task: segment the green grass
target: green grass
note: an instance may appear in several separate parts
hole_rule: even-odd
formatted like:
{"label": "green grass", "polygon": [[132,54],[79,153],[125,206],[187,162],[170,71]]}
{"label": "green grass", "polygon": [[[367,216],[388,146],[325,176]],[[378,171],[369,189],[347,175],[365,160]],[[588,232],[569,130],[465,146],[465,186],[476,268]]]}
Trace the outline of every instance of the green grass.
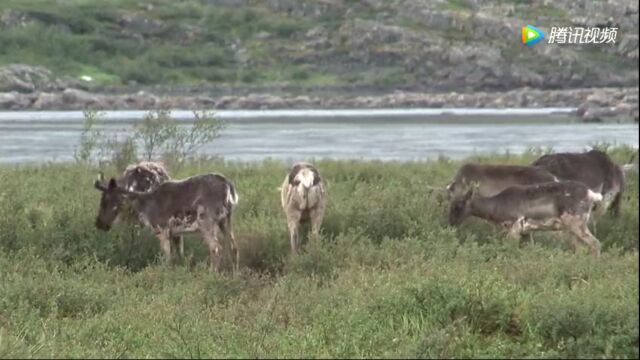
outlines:
{"label": "green grass", "polygon": [[[620,219],[605,216],[598,224],[597,236],[603,244],[603,257],[594,260],[584,249],[574,255],[564,235],[536,234],[536,245],[517,246],[505,238],[495,227],[473,219],[457,230],[445,226],[446,201],[440,194],[428,191],[426,185],[443,186],[461,163],[442,159],[415,163],[323,160],[316,162],[327,183],[330,198],[321,238],[304,243],[302,255],[291,259],[277,189],[287,169],[278,162],[249,164],[197,161],[172,174],[175,178],[218,170],[235,182],[241,198],[234,220],[242,256],[242,275],[212,274],[207,272],[205,248],[195,236],[186,239],[186,254],[195,253],[196,267],[162,265],[158,243],[146,229],[137,237],[121,223],[105,234],[93,226],[100,194],[91,186],[97,169],[71,164],[0,166],[0,357],[319,357],[638,357],[638,254],[632,250],[638,247],[638,177],[629,179]],[[526,164],[537,156],[532,152],[522,156],[492,155],[471,157],[473,161]],[[629,159],[629,149],[608,149],[619,164]]]}

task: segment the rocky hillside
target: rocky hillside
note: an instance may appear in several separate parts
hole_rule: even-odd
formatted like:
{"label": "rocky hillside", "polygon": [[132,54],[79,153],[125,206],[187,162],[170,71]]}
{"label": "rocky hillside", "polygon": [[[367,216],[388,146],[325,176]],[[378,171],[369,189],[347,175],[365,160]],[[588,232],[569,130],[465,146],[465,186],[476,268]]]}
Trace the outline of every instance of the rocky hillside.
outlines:
{"label": "rocky hillside", "polygon": [[[630,0],[589,1],[585,0],[205,0],[110,1],[72,0],[43,2],[35,0],[2,0],[0,4],[0,92],[32,93],[38,91],[55,91],[70,87],[106,92],[161,86],[175,93],[178,84],[194,87],[295,85],[310,88],[402,89],[416,91],[503,91],[520,88],[559,89],[597,87],[638,87],[638,2]],[[548,32],[551,26],[618,26],[617,44],[571,46],[540,43],[528,48],[520,43],[520,27],[530,23]]]}

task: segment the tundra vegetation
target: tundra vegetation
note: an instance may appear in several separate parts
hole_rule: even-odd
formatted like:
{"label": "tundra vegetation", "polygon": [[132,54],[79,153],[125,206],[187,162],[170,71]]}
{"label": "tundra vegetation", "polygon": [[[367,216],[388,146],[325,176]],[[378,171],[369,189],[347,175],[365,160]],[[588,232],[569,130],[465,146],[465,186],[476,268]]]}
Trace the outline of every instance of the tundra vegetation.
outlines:
{"label": "tundra vegetation", "polygon": [[[556,1],[544,3],[520,0],[471,1],[461,0],[396,0],[374,1],[332,0],[266,0],[157,0],[150,2],[131,0],[113,0],[106,2],[87,0],[46,1],[38,0],[2,0],[0,7],[0,66],[17,63],[43,66],[58,77],[91,78],[87,86],[212,85],[216,84],[257,85],[291,84],[308,87],[356,84],[373,87],[422,86],[426,84],[445,90],[465,88],[503,90],[526,86],[543,89],[615,86],[638,87],[638,48],[634,33],[621,30],[638,28],[638,6],[633,1],[595,2]],[[536,62],[530,62],[531,53],[517,47],[520,25],[529,23],[565,26],[615,26],[619,28],[615,46],[555,47],[553,52],[535,50]]]}
{"label": "tundra vegetation", "polygon": [[[597,235],[602,244],[602,257],[594,260],[582,246],[575,255],[566,235],[537,233],[535,244],[517,244],[487,222],[472,218],[456,229],[447,226],[447,195],[428,187],[445,186],[462,162],[444,158],[415,162],[313,160],[331,195],[319,237],[304,237],[299,255],[291,256],[289,236],[277,188],[292,164],[270,161],[248,164],[192,157],[168,171],[177,179],[209,172],[220,172],[235,184],[241,199],[234,211],[235,233],[241,255],[239,274],[208,272],[207,248],[197,236],[185,235],[185,255],[193,254],[194,263],[165,265],[158,242],[146,228],[133,238],[126,222],[115,224],[109,233],[100,231],[94,226],[100,195],[93,187],[96,173],[117,174],[116,164],[91,162],[0,165],[0,357],[301,357],[593,357],[638,358],[638,176],[628,177],[619,219],[606,215],[599,221]],[[522,165],[531,163],[545,151],[534,149],[522,155],[488,154],[462,159],[466,162]],[[632,148],[612,147],[604,149],[619,165],[630,158]]]}

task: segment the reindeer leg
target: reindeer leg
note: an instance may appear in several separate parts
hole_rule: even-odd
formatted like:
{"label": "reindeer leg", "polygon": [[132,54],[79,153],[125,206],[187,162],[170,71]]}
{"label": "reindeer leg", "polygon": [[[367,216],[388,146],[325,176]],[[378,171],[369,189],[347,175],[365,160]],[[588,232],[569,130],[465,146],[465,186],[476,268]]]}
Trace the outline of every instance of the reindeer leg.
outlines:
{"label": "reindeer leg", "polygon": [[183,237],[180,235],[172,235],[171,238],[172,243],[174,248],[176,249],[178,254],[180,258],[184,258],[184,244]]}
{"label": "reindeer leg", "polygon": [[593,233],[597,233],[597,222],[600,217],[603,216],[606,210],[604,202],[600,203],[598,203],[594,205],[593,205],[592,209],[589,213],[589,217],[587,221],[587,225],[588,224],[590,223],[593,229]]}
{"label": "reindeer leg", "polygon": [[575,216],[567,216],[562,220],[568,231],[572,233],[575,237],[581,241],[591,249],[591,253],[594,257],[599,258],[601,251],[601,245],[599,241],[589,230],[587,224],[588,219],[583,217]]}
{"label": "reindeer leg", "polygon": [[162,251],[163,251],[165,258],[166,263],[171,263],[172,257],[171,245],[170,236],[167,230],[162,230],[155,233],[160,242],[160,246]]}
{"label": "reindeer leg", "polygon": [[522,237],[522,228],[519,222],[517,221],[513,224],[512,224],[508,231],[507,236],[511,239],[518,242],[519,243]]}
{"label": "reindeer leg", "polygon": [[[509,226],[507,236],[514,241],[517,241],[518,245],[522,243],[522,239],[527,235],[526,226],[527,225],[526,220],[523,216],[515,221]],[[509,225],[508,224],[503,225]]]}
{"label": "reindeer leg", "polygon": [[621,206],[622,196],[622,191],[616,193],[612,202],[609,207],[609,210],[614,218],[619,218]]}
{"label": "reindeer leg", "polygon": [[578,245],[581,240],[577,240],[579,239],[574,235],[572,236],[571,237],[571,242],[570,244],[572,249],[575,255],[576,252],[577,254],[578,249]]}
{"label": "reindeer leg", "polygon": [[219,269],[221,257],[221,252],[222,248],[218,236],[218,225],[214,223],[215,224],[209,224],[200,226],[202,236],[208,247],[210,255],[210,271],[218,273]]}
{"label": "reindeer leg", "polygon": [[599,258],[601,254],[601,245],[598,239],[590,232],[588,228],[585,223],[585,225],[582,229],[582,235],[589,246],[590,246],[592,255],[596,258]]}
{"label": "reindeer leg", "polygon": [[311,232],[315,237],[319,236],[321,226],[323,221],[324,215],[324,208],[319,208],[311,211],[310,214],[311,228]]}
{"label": "reindeer leg", "polygon": [[290,243],[292,252],[294,255],[298,253],[299,247],[299,232],[301,212],[298,210],[292,209],[287,210],[287,223],[289,231],[290,237]]}
{"label": "reindeer leg", "polygon": [[[529,246],[533,246],[533,238],[531,232],[523,232],[525,233],[520,233],[518,236],[518,238],[520,246],[523,246],[523,244],[529,244]],[[514,240],[516,237],[515,233],[513,236]]]}
{"label": "reindeer leg", "polygon": [[290,243],[292,251],[293,254],[297,254],[299,249],[299,224],[294,222],[290,222],[289,225],[290,239]]}
{"label": "reindeer leg", "polygon": [[521,243],[528,240],[529,246],[533,246],[534,244],[533,232],[540,229],[540,224],[537,224],[523,217],[516,221],[512,227],[512,231],[518,230],[518,234],[521,235],[519,239]]}
{"label": "reindeer leg", "polygon": [[229,240],[232,259],[233,265],[233,269],[234,273],[238,273],[239,267],[239,260],[240,256],[232,225],[231,217],[230,215],[220,222],[220,227],[222,231]]}

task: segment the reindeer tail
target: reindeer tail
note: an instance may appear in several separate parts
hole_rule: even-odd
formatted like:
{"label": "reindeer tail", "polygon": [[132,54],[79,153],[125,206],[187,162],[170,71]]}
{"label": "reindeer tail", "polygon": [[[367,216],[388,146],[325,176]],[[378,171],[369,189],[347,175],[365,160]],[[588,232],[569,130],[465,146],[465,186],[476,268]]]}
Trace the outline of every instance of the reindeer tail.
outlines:
{"label": "reindeer tail", "polygon": [[587,195],[589,199],[590,200],[594,202],[599,202],[603,201],[603,195],[599,193],[591,191],[592,190],[588,189]]}
{"label": "reindeer tail", "polygon": [[233,206],[237,205],[239,198],[239,197],[233,184],[229,183],[227,184],[226,195],[226,200],[227,204],[228,204],[233,207]]}

